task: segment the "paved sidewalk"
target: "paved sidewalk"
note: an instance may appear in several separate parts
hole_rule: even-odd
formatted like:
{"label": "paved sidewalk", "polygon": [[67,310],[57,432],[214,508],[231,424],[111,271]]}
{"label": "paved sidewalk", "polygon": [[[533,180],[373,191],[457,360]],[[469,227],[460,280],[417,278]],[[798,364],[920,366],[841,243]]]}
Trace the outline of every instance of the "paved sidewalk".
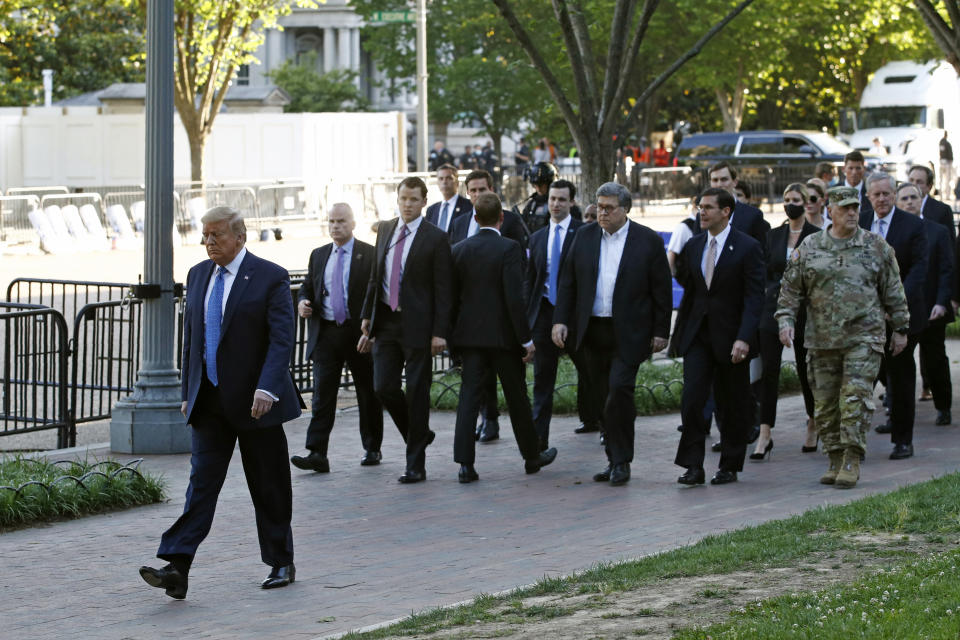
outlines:
{"label": "paved sidewalk", "polygon": [[[574,436],[575,418],[555,419],[553,442],[560,451],[556,462],[536,475],[527,476],[506,421],[501,425],[503,440],[478,447],[478,484],[458,485],[452,455],[453,413],[434,413],[431,422],[439,437],[428,453],[428,482],[407,487],[396,482],[404,467],[400,440],[388,419],[382,466],[362,469],[355,411],[341,415],[331,443],[331,475],[294,471],[294,532],[298,581],[289,588],[266,592],[257,587],[268,570],[260,563],[252,508],[237,454],[234,458],[211,534],[197,555],[186,602],[174,601],[140,581],[137,566],[152,563],[160,534],[180,514],[189,468],[188,455],[149,456],[144,467],[167,476],[171,501],[163,504],[0,534],[0,599],[4,604],[2,636],[33,638],[316,638],[391,620],[425,608],[443,605],[582,569],[596,562],[638,557],[691,543],[708,534],[795,514],[822,504],[841,503],[956,470],[960,455],[960,427],[934,427],[932,403],[919,403],[913,460],[889,461],[889,439],[871,432],[862,481],[854,491],[840,491],[817,483],[825,462],[821,454],[800,454],[804,420],[801,399],[797,396],[782,400],[771,461],[748,463],[739,483],[720,487],[682,488],[674,482],[680,471],[671,464],[678,438],[676,414],[637,419],[637,455],[631,482],[621,489],[593,483],[590,476],[605,465],[595,434]],[[301,452],[307,419],[287,425],[292,454]],[[708,474],[718,457],[708,452]]]}

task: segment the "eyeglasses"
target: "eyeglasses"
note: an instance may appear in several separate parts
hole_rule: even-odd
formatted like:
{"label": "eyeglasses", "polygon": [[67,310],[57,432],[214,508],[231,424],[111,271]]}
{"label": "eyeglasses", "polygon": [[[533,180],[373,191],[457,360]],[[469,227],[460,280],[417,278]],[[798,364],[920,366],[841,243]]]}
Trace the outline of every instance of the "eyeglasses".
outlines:
{"label": "eyeglasses", "polygon": [[597,207],[599,212],[603,212],[609,214],[613,213],[619,209],[620,209],[620,205],[602,205],[598,204]]}

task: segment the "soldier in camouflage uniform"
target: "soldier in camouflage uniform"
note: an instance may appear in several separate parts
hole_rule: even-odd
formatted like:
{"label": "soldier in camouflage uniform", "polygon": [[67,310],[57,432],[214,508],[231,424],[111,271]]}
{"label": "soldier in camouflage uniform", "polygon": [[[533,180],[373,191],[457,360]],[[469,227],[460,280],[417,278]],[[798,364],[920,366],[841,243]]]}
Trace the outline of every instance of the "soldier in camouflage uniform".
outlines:
{"label": "soldier in camouflage uniform", "polygon": [[808,352],[809,374],[815,401],[815,421],[831,464],[819,482],[842,488],[854,487],[859,477],[859,467],[874,409],[873,386],[879,369],[886,337],[885,313],[894,327],[891,349],[896,355],[906,346],[909,311],[893,249],[880,236],[859,228],[859,198],[855,187],[835,187],[828,192],[832,225],[825,230],[807,237],[793,253],[783,277],[776,315],[783,345],[792,346],[795,323],[801,304],[807,303],[807,321],[804,342]]}

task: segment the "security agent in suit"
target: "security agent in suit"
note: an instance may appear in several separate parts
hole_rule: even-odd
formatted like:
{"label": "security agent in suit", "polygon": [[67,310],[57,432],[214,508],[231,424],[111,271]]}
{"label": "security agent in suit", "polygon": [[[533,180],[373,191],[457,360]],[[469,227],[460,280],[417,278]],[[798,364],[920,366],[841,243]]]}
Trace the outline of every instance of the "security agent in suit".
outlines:
{"label": "security agent in suit", "polygon": [[383,414],[381,405],[374,392],[372,356],[368,353],[360,353],[355,349],[361,335],[360,322],[363,301],[375,258],[374,247],[353,237],[355,219],[349,204],[338,203],[333,205],[328,216],[328,231],[333,242],[313,250],[310,256],[307,276],[299,291],[298,314],[308,320],[307,356],[313,361],[313,393],[312,416],[307,432],[306,447],[310,452],[308,456],[292,456],[291,461],[298,469],[329,472],[327,453],[330,434],[335,422],[336,407],[344,364],[349,366],[357,398],[360,434],[364,451],[361,466],[380,465],[383,434]]}
{"label": "security agent in suit", "polygon": [[888,390],[891,400],[889,426],[894,447],[890,459],[904,459],[913,456],[912,438],[915,415],[916,367],[914,353],[920,335],[928,325],[929,311],[926,304],[924,285],[928,271],[928,245],[922,222],[915,216],[895,208],[896,182],[888,173],[873,173],[866,180],[866,189],[873,208],[869,213],[860,212],[859,226],[882,236],[894,250],[910,313],[910,328],[894,327],[887,330],[906,329],[908,339],[906,347],[896,355],[890,350],[889,339],[885,349],[880,379],[889,382]]}
{"label": "security agent in suit", "polygon": [[427,208],[426,215],[427,220],[449,234],[454,220],[464,216],[472,215],[473,207],[470,201],[458,194],[459,184],[457,169],[452,165],[446,164],[437,169],[436,177],[443,201],[432,204]]}
{"label": "security agent in suit", "polygon": [[[734,167],[725,161],[720,161],[709,168],[710,184],[712,188],[720,188],[725,190],[735,198],[735,206],[730,217],[729,223],[736,229],[745,233],[756,239],[762,246],[765,242],[766,233],[771,229],[770,224],[764,220],[762,211],[744,202],[737,200],[734,192],[738,184],[737,172]],[[699,213],[696,221],[699,223]]]}
{"label": "security agent in suit", "polygon": [[244,471],[254,505],[262,561],[273,569],[260,586],[267,589],[286,586],[295,580],[291,524],[292,494],[286,439],[281,424],[300,416],[301,402],[289,371],[296,328],[287,272],[278,265],[254,256],[245,249],[246,228],[239,212],[229,207],[214,207],[203,216],[203,239],[209,258],[189,270],[183,333],[182,374],[182,411],[192,428],[191,472],[183,514],[163,535],[156,555],[170,563],[160,569],[142,566],[139,573],[149,585],[165,589],[167,595],[180,600],[186,596],[189,570],[198,547],[210,530],[218,497],[235,445],[239,442]]}
{"label": "security agent in suit", "polygon": [[677,261],[676,279],[685,288],[680,311],[687,319],[677,344],[683,359],[684,386],[681,407],[683,430],[674,463],[687,469],[677,482],[689,485],[701,484],[706,480],[703,467],[705,432],[703,408],[711,387],[723,420],[720,425],[722,447],[718,470],[711,480],[711,484],[724,484],[736,481],[745,457],[748,425],[752,424],[753,404],[750,397],[749,354],[756,349],[756,339],[764,298],[764,268],[761,246],[756,240],[732,227],[728,221],[735,204],[732,196],[724,189],[710,188],[700,196],[700,226],[707,232],[696,235],[686,244]]}
{"label": "security agent in suit", "polygon": [[951,252],[956,239],[956,230],[953,219],[953,213],[949,205],[932,197],[930,193],[934,182],[934,171],[926,166],[918,165],[910,168],[907,179],[918,188],[921,195],[920,215],[923,219],[942,225],[947,232],[950,242]]}
{"label": "security agent in suit", "polygon": [[845,155],[842,170],[844,181],[841,186],[846,186],[854,188],[858,190],[860,205],[859,210],[861,215],[868,215],[873,213],[873,207],[867,195],[867,185],[864,180],[865,170],[865,160],[863,155],[859,150],[854,150]]}
{"label": "security agent in suit", "polygon": [[475,200],[475,217],[480,226],[479,232],[453,247],[454,276],[452,348],[461,356],[463,365],[454,444],[455,461],[461,464],[458,477],[462,484],[480,479],[474,467],[475,455],[474,426],[485,394],[484,385],[491,370],[500,378],[518,446],[524,459],[526,473],[534,473],[554,460],[557,452],[554,447],[541,452],[526,390],[524,363],[533,360],[535,349],[526,317],[524,290],[516,285],[522,277],[522,250],[515,241],[500,236],[499,228],[503,219],[501,202],[494,193],[485,193]]}
{"label": "security agent in suit", "polygon": [[[488,375],[485,388],[486,398],[484,402],[483,420],[476,430],[476,438],[485,443],[499,439],[499,431],[496,386],[496,378],[492,371]],[[504,220],[500,230],[503,237],[513,239],[521,246],[523,263],[525,267],[529,233],[518,215],[508,210],[503,212]],[[490,173],[484,170],[474,170],[466,176],[465,182],[469,198],[474,203],[483,193],[493,193],[493,179]],[[473,215],[459,217],[450,228],[450,244],[455,244],[478,233],[479,225]]]}
{"label": "security agent in suit", "polygon": [[[363,354],[373,349],[374,389],[383,406],[390,414],[406,443],[406,472],[398,480],[406,484],[425,481],[425,451],[436,435],[428,428],[432,357],[445,350],[450,328],[452,259],[448,239],[440,229],[423,219],[420,214],[426,203],[427,187],[420,178],[406,178],[398,185],[398,202],[400,217],[380,224],[377,229],[376,262],[372,271],[361,316],[361,335],[357,348]],[[404,370],[406,374],[406,391],[403,387]]]}
{"label": "security agent in suit", "polygon": [[[559,285],[559,277],[562,263],[568,253],[576,232],[583,224],[571,215],[570,208],[576,193],[575,185],[565,180],[557,180],[551,186],[548,193],[549,219],[547,225],[531,235],[530,252],[526,273],[527,303],[527,316],[536,349],[534,361],[533,415],[542,450],[549,446],[549,431],[559,359],[562,352],[552,341],[553,317]],[[579,351],[569,349],[568,353],[578,372],[577,401],[581,422],[575,433],[586,433],[600,430],[600,408],[591,396],[585,364]]]}
{"label": "security agent in suit", "polygon": [[[920,365],[926,388],[930,389],[937,413],[936,425],[944,426],[951,423],[952,390],[949,362],[945,350],[945,327],[955,319],[951,301],[954,283],[952,243],[946,229],[940,224],[924,217],[922,221],[928,247],[928,269],[924,284],[926,308],[930,310],[927,328],[919,335]],[[903,183],[897,189],[897,209],[920,216],[922,197],[921,191],[915,184]]]}
{"label": "security agent in suit", "polygon": [[635,389],[637,372],[641,363],[667,346],[672,309],[672,287],[670,270],[660,237],[648,228],[628,220],[627,216],[633,197],[626,187],[610,182],[597,189],[598,224],[587,225],[578,230],[562,269],[552,332],[553,341],[558,348],[582,349],[592,390],[603,404],[608,466],[594,477],[595,481],[621,485],[630,480],[630,465],[634,455]]}

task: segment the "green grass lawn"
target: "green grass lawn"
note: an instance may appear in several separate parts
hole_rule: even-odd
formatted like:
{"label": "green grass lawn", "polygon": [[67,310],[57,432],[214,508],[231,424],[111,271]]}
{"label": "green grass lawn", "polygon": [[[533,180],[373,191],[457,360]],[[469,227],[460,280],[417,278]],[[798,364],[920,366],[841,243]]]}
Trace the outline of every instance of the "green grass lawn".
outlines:
{"label": "green grass lawn", "polygon": [[0,530],[62,518],[74,518],[93,513],[158,502],[165,498],[163,481],[159,478],[138,470],[139,463],[124,465],[114,460],[107,459],[98,461],[78,460],[52,463],[43,459],[18,456],[0,459]]}
{"label": "green grass lawn", "polygon": [[[918,554],[906,546],[900,548],[856,542],[857,535],[891,535],[946,547],[960,536],[960,472],[952,474],[844,505],[816,508],[797,516],[707,537],[696,544],[629,562],[599,565],[567,578],[544,579],[533,586],[499,597],[481,596],[467,605],[421,613],[382,630],[346,636],[351,640],[419,635],[447,628],[468,635],[470,625],[500,623],[505,627],[574,614],[580,609],[602,607],[605,597],[652,586],[665,580],[800,566],[814,557],[834,558],[848,551],[862,559],[871,555],[884,571],[866,575],[855,582],[821,591],[797,593],[770,599],[730,612],[729,621],[703,629],[694,626],[676,632],[680,639],[731,638],[956,638],[960,624],[960,571],[960,550]],[[569,606],[523,607],[522,600],[547,595],[571,596]],[[594,594],[600,603],[588,604],[572,597]],[[863,635],[853,630],[868,629]]]}
{"label": "green grass lawn", "polygon": [[[635,402],[639,415],[648,415],[679,410],[683,387],[682,376],[682,363],[671,360],[654,362],[648,361],[642,364],[638,370]],[[563,356],[560,361],[554,395],[554,414],[571,414],[576,412],[577,372],[568,356]],[[460,375],[458,370],[450,370],[434,378],[431,390],[431,403],[433,408],[444,410],[456,410],[460,386]],[[780,388],[782,392],[799,391],[799,380],[793,363],[786,363],[781,367]],[[529,395],[532,402],[533,378],[533,365],[528,363],[526,376]],[[506,410],[506,404],[498,381],[498,401],[501,410]]]}

